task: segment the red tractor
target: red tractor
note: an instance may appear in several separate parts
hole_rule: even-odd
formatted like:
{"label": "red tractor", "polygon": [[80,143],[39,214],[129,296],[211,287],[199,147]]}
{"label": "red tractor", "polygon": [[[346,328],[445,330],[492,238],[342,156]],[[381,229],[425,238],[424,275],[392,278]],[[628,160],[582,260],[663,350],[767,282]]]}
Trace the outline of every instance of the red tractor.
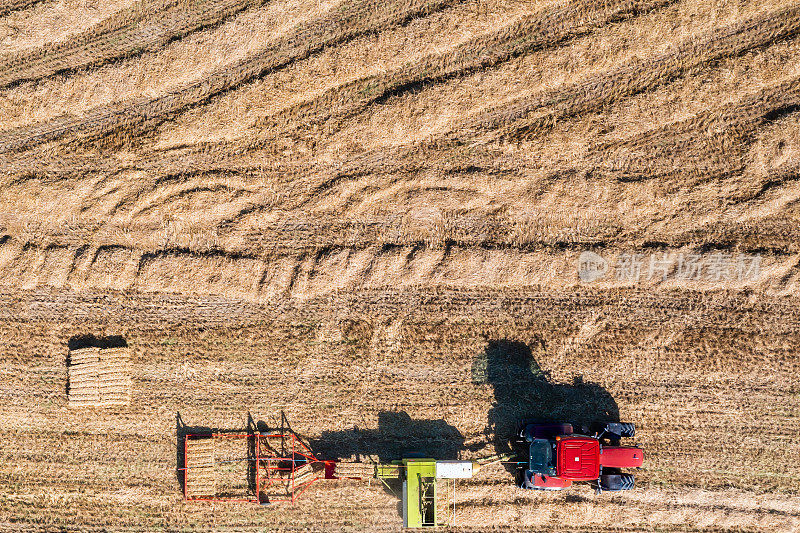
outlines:
{"label": "red tractor", "polygon": [[521,489],[560,490],[569,486],[575,481],[591,482],[598,492],[628,490],[634,488],[634,475],[623,473],[619,469],[641,467],[644,455],[643,450],[636,446],[620,446],[620,439],[635,436],[635,426],[630,423],[611,422],[599,424],[592,430],[584,430],[585,434],[574,434],[572,423],[526,422],[521,425],[518,435],[521,442],[530,443],[526,467],[520,483]]}

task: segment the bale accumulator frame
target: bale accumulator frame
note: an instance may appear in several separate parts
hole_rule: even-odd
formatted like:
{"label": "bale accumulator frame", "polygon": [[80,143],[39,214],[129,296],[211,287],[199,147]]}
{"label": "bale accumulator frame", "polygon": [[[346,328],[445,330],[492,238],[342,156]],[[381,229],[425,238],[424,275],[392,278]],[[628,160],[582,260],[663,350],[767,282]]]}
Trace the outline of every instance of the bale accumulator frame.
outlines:
{"label": "bale accumulator frame", "polygon": [[[325,462],[319,461],[310,449],[292,433],[219,433],[186,435],[184,442],[184,499],[192,501],[233,501],[265,503],[293,502],[318,479],[325,476]],[[237,463],[245,465],[246,483],[240,486],[221,484],[220,476],[225,468]],[[232,442],[241,444],[241,456],[221,456],[216,453],[219,448],[237,449],[226,445]]]}

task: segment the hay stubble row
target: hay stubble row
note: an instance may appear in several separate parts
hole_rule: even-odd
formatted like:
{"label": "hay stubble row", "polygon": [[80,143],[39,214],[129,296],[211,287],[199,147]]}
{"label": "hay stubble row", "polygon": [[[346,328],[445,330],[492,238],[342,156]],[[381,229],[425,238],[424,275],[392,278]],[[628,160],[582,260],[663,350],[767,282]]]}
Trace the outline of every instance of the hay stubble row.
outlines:
{"label": "hay stubble row", "polygon": [[214,96],[273,70],[299,60],[322,49],[393,24],[400,24],[412,18],[445,8],[456,2],[449,0],[433,0],[429,2],[404,0],[390,3],[363,1],[300,25],[292,34],[274,43],[266,50],[233,66],[218,70],[206,78],[166,95],[132,104],[121,104],[92,110],[81,117],[64,117],[7,132],[0,144],[0,151],[21,150],[69,134],[78,134],[93,141],[118,130],[150,123],[160,123],[172,114],[201,103]]}
{"label": "hay stubble row", "polygon": [[24,81],[40,79],[67,70],[74,71],[100,65],[106,62],[160,48],[173,39],[180,38],[201,28],[216,24],[238,12],[262,4],[261,0],[238,0],[198,2],[182,2],[178,0],[154,3],[138,2],[126,10],[117,13],[85,32],[66,41],[0,57],[0,86],[6,86]]}

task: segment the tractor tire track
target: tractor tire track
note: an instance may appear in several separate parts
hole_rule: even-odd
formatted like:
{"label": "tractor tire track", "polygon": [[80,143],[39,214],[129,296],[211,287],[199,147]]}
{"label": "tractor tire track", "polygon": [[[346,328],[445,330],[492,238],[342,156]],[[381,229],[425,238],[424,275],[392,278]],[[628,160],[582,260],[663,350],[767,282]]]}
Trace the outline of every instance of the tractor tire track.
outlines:
{"label": "tractor tire track", "polygon": [[5,0],[2,2],[0,2],[0,16],[4,16],[14,11],[18,11],[30,8],[39,3],[48,0]]}
{"label": "tractor tire track", "polygon": [[789,114],[800,111],[800,78],[794,78],[776,86],[764,89],[752,96],[731,104],[709,110],[688,119],[614,143],[598,146],[592,155],[592,173],[624,181],[635,181],[672,178],[680,175],[682,182],[688,174],[696,178],[709,179],[744,172],[747,163],[746,156],[755,134],[760,128]]}
{"label": "tractor tire track", "polygon": [[518,140],[534,137],[551,128],[557,121],[596,110],[619,99],[650,90],[673,79],[683,76],[697,67],[728,57],[734,57],[750,50],[761,48],[800,34],[800,7],[795,6],[766,14],[729,27],[721,28],[702,38],[686,40],[675,51],[648,59],[634,61],[610,72],[603,73],[566,87],[520,99],[502,107],[485,113],[463,125],[466,132],[453,135],[463,142],[468,142],[483,133],[489,133],[490,137]]}
{"label": "tractor tire track", "polygon": [[87,31],[67,41],[0,57],[0,88],[24,81],[37,80],[67,70],[72,71],[97,66],[110,61],[158,49],[173,39],[181,38],[195,31],[218,24],[238,12],[264,4],[267,0],[201,0],[193,3],[183,0],[167,0],[154,6],[146,2],[139,2],[130,8],[114,15]]}
{"label": "tractor tire track", "polygon": [[415,18],[445,9],[464,0],[394,0],[390,2],[375,0],[359,0],[311,22],[300,25],[292,34],[269,47],[266,51],[230,67],[219,69],[206,78],[163,96],[105,107],[89,111],[83,117],[65,116],[43,123],[7,131],[0,139],[0,153],[24,149],[73,133],[86,140],[103,136],[105,142],[113,142],[114,135],[122,135],[122,130],[140,126],[151,127],[167,119],[169,115],[206,101],[210,98],[272,71],[308,57],[328,46],[336,45],[366,34],[380,31],[390,26],[403,24]]}

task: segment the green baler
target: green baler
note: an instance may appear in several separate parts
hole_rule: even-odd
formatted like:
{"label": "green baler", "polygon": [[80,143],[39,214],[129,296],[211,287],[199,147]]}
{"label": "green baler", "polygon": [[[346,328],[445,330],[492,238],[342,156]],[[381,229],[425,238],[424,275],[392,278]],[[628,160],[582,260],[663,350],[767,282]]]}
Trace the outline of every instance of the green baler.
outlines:
{"label": "green baler", "polygon": [[394,462],[390,465],[378,465],[378,477],[384,479],[402,479],[402,494],[403,526],[409,528],[434,527],[445,524],[439,524],[437,514],[437,480],[448,479],[463,479],[472,477],[473,470],[478,466],[470,461],[439,461],[427,458],[409,458]]}

